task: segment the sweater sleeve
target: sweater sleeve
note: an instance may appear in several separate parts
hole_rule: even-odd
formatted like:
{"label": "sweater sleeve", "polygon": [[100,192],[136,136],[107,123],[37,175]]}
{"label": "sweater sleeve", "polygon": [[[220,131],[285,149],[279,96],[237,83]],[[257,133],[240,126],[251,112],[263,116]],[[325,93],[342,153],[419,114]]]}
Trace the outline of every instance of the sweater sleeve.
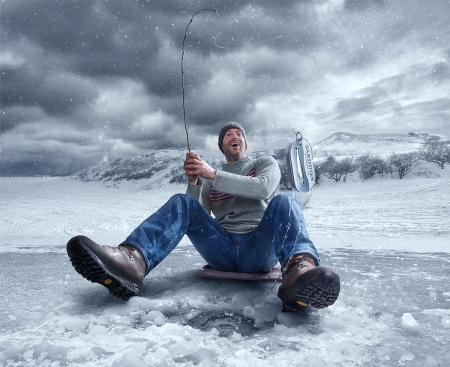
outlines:
{"label": "sweater sleeve", "polygon": [[232,173],[221,171],[217,171],[213,184],[214,189],[224,193],[233,195],[239,197],[260,200],[265,200],[270,197],[277,188],[281,177],[279,166],[273,157],[265,156],[255,161],[255,177],[237,175]]}
{"label": "sweater sleeve", "polygon": [[209,180],[205,180],[206,182],[201,181],[201,185],[195,185],[190,182],[188,182],[186,193],[187,194],[193,197],[199,201],[209,214],[210,212],[211,214],[211,203],[209,194],[210,186],[211,186]]}
{"label": "sweater sleeve", "polygon": [[199,201],[200,201],[200,199],[201,189],[203,185],[198,185],[192,184],[189,180],[188,183],[186,193],[187,194],[193,197]]}

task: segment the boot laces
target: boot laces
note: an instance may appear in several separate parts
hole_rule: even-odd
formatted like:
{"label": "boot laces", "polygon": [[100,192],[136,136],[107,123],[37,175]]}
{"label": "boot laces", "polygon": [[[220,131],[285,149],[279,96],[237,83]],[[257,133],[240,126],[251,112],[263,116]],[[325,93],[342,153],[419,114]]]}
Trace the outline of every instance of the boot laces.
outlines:
{"label": "boot laces", "polygon": [[126,244],[124,245],[119,246],[119,249],[123,248],[127,250],[128,250],[128,256],[130,261],[135,261],[134,254],[134,253],[137,249],[134,246]]}
{"label": "boot laces", "polygon": [[287,274],[292,269],[295,267],[299,267],[301,269],[305,268],[308,270],[312,269],[316,267],[316,261],[311,255],[304,253],[301,254],[293,255],[286,263],[285,267],[283,268],[283,272]]}

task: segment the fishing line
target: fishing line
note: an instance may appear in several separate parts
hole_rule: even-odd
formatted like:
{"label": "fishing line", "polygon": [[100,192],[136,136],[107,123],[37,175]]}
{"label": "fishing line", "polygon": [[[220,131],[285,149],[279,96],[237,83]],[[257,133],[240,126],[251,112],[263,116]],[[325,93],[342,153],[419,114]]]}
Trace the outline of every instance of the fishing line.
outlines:
{"label": "fishing line", "polygon": [[[263,90],[268,93],[273,97],[276,103],[275,95],[267,90],[266,87],[270,80],[271,80],[271,76],[267,74],[261,74],[257,75],[250,73],[244,71],[241,66],[242,60],[249,52],[258,46],[269,41],[281,38],[284,36],[276,36],[271,38],[264,40],[254,45],[247,50],[240,58],[238,63],[238,67],[241,73],[248,76],[261,77],[267,77],[267,80],[264,86]],[[233,23],[238,23],[240,18],[246,17],[247,14],[241,13],[241,15],[229,22],[223,27],[218,31],[214,38],[214,43],[216,47],[224,49],[228,47],[221,46],[217,44],[217,38],[220,33],[228,26]]]}
{"label": "fishing line", "polygon": [[245,75],[257,77],[267,77],[267,79],[264,85],[263,89],[264,91],[272,96],[276,105],[277,101],[274,94],[267,90],[266,87],[270,80],[271,80],[271,76],[268,74],[256,74],[248,73],[242,70],[241,65],[242,60],[247,53],[248,53],[256,47],[264,43],[277,39],[284,37],[282,36],[276,36],[260,42],[256,44],[251,47],[243,54],[239,60],[239,64],[238,65],[240,72],[244,74]]}
{"label": "fishing line", "polygon": [[241,13],[241,14],[239,17],[235,18],[231,21],[229,22],[218,31],[214,37],[214,43],[216,47],[224,49],[229,48],[231,47],[229,47],[219,46],[217,43],[217,38],[220,33],[227,27],[231,24],[234,23],[238,23],[240,19],[246,16],[245,14]]}

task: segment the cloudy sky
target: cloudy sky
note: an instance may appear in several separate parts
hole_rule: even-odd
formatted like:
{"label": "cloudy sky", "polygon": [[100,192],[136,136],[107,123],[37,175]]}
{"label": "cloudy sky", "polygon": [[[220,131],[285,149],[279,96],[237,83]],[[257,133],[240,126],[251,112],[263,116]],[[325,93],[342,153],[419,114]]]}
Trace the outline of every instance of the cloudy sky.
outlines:
{"label": "cloudy sky", "polygon": [[203,8],[216,9],[218,14],[205,10],[195,16],[186,39],[184,59],[186,110],[191,150],[217,150],[217,133],[226,121],[239,121],[246,129],[249,140],[249,149],[282,148],[293,138],[292,128],[299,130],[314,144],[337,131],[360,133],[393,132],[398,133],[423,132],[450,137],[449,102],[450,79],[449,0],[241,0],[237,1],[221,0],[1,0],[1,175],[66,175],[104,161],[133,156],[155,149],[187,147],[183,121],[181,77],[181,56],[184,33],[192,14]]}

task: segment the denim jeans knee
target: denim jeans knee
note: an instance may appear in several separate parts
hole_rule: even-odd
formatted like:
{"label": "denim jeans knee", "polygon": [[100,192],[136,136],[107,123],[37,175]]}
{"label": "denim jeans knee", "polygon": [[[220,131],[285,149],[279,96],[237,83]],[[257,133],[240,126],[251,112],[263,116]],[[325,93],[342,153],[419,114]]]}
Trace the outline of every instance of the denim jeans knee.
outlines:
{"label": "denim jeans knee", "polygon": [[299,199],[295,195],[289,194],[277,194],[271,201],[267,208],[259,227],[263,232],[269,230],[269,232],[263,235],[270,239],[272,235],[277,239],[276,254],[282,266],[292,256],[299,253],[308,253],[316,259],[318,264],[320,264],[320,257],[312,241],[310,240],[302,210],[302,205]]}
{"label": "denim jeans knee", "polygon": [[207,263],[215,268],[230,271],[236,271],[240,266],[244,269],[265,269],[278,259],[282,265],[294,254],[304,252],[313,255],[319,263],[320,259],[313,244],[309,239],[299,200],[295,196],[283,194],[274,197],[267,208],[260,223],[254,232],[246,236],[245,246],[235,246],[235,235],[222,228],[196,199],[189,195],[183,194],[175,194],[159,209],[137,227],[122,244],[130,244],[138,248],[143,254],[147,267],[147,274],[165,258],[178,244],[184,235],[188,236],[194,246]]}

